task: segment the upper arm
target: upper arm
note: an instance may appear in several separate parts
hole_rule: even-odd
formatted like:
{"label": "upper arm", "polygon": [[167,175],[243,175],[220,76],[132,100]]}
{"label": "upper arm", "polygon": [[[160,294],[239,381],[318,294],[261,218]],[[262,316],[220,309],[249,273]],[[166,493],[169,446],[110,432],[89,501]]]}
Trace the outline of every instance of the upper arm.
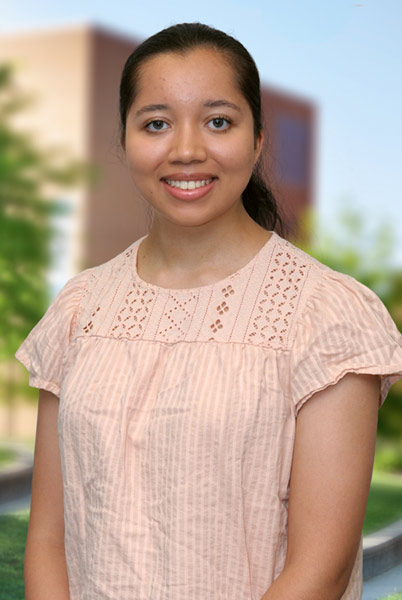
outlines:
{"label": "upper arm", "polygon": [[375,376],[348,374],[336,384],[314,395],[301,409],[297,418],[295,443],[290,486],[287,565],[299,564],[304,571],[317,572],[329,581],[341,578],[346,586],[349,579],[360,540],[371,478],[374,453],[378,410],[379,380]]}
{"label": "upper arm", "polygon": [[35,448],[30,520],[29,524],[28,539],[37,538],[56,544],[64,544],[64,515],[61,466],[57,426],[59,402],[58,398],[48,391],[40,390]]}

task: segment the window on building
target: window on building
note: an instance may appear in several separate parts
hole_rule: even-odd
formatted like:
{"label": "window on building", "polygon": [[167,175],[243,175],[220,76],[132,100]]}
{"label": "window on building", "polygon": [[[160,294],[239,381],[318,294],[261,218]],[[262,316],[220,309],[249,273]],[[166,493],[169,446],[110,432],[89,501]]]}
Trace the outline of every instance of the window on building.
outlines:
{"label": "window on building", "polygon": [[277,141],[276,158],[277,156],[278,179],[284,183],[297,186],[304,186],[308,184],[309,136],[309,130],[308,123],[300,118],[290,115],[281,114],[276,117],[275,124],[275,137]]}

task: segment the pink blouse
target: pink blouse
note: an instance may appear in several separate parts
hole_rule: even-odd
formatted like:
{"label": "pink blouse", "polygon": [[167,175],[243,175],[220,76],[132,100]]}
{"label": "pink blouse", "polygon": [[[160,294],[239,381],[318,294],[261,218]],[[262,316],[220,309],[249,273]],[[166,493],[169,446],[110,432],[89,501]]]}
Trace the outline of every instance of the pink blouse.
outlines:
{"label": "pink blouse", "polygon": [[[377,295],[358,282],[323,265],[274,233],[254,258],[240,270],[215,284],[191,289],[165,289],[142,281],[136,270],[136,254],[143,237],[111,261],[85,271],[70,280],[17,352],[17,357],[30,371],[30,385],[51,391],[59,397],[59,434],[63,476],[66,533],[65,542],[71,600],[259,600],[283,568],[287,542],[287,508],[296,419],[300,407],[316,392],[335,383],[348,372],[382,375],[381,403],[391,384],[402,376],[402,337]],[[361,548],[344,599],[361,599]]]}

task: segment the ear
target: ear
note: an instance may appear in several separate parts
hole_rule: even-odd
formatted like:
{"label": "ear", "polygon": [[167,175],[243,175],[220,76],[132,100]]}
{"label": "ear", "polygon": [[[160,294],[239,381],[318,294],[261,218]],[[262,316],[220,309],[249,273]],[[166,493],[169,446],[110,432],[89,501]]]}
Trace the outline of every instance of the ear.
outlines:
{"label": "ear", "polygon": [[261,130],[255,140],[254,161],[254,165],[257,162],[262,150],[264,139],[263,131]]}

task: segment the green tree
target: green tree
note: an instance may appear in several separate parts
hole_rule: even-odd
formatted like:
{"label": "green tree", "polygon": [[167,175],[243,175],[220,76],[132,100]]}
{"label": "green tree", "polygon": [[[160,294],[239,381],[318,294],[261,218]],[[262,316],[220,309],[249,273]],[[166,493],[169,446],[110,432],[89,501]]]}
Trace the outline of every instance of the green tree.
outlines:
{"label": "green tree", "polygon": [[2,367],[0,373],[5,398],[11,407],[15,397],[14,354],[21,342],[43,314],[49,302],[47,278],[48,269],[51,261],[50,244],[53,233],[51,223],[52,216],[67,209],[62,203],[45,191],[51,186],[53,190],[74,184],[84,177],[85,166],[73,161],[60,160],[63,156],[52,151],[46,152],[38,148],[31,136],[20,131],[14,126],[14,118],[20,111],[25,110],[30,102],[29,98],[18,90],[13,79],[13,68],[8,64],[0,64],[0,360]]}

